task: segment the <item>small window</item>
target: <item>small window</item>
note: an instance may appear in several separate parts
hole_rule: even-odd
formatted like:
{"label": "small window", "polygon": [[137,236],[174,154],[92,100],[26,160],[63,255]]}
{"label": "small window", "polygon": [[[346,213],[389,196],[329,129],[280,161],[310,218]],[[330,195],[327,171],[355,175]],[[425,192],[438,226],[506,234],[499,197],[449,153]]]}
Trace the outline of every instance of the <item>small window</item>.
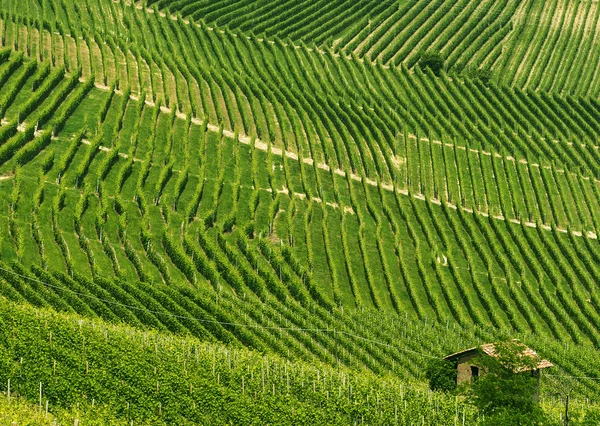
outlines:
{"label": "small window", "polygon": [[472,379],[476,379],[479,375],[479,367],[475,366],[471,366],[471,375]]}

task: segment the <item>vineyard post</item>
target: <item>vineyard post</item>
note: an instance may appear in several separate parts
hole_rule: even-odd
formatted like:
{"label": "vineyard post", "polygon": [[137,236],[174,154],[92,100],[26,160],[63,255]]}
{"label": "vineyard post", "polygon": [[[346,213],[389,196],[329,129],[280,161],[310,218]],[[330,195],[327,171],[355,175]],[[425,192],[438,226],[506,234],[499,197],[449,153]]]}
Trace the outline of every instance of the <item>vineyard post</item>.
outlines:
{"label": "vineyard post", "polygon": [[336,363],[339,368],[339,357],[338,346],[337,329],[334,328],[334,337],[336,348]]}
{"label": "vineyard post", "polygon": [[39,409],[41,412],[42,408],[42,382],[40,382],[39,387]]}
{"label": "vineyard post", "polygon": [[7,386],[8,384],[7,389],[7,396],[8,402],[10,405],[11,392],[10,381],[10,377],[8,380]]}
{"label": "vineyard post", "polygon": [[564,422],[565,426],[568,426],[569,424],[569,398],[570,394],[568,394],[566,395],[565,404],[565,420]]}
{"label": "vineyard post", "polygon": [[454,425],[457,426],[459,416],[458,399],[458,394],[455,398],[455,410]]}

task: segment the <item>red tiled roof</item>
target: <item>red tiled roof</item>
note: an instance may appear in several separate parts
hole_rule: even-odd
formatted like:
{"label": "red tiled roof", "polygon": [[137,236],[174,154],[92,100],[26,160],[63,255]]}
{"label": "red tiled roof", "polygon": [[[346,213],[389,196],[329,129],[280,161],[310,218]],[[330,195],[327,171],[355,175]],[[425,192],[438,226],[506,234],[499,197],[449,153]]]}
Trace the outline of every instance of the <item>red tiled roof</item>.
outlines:
{"label": "red tiled roof", "polygon": [[[495,343],[490,343],[479,346],[467,349],[444,357],[444,359],[451,359],[459,357],[461,355],[476,351],[477,349],[481,349],[484,353],[490,356],[497,357],[495,347]],[[542,369],[551,367],[554,365],[549,361],[544,359],[540,359],[535,369]],[[524,347],[522,354],[523,356],[527,356],[531,358],[535,358],[539,355],[533,350],[523,345]],[[524,368],[520,371],[526,371],[531,370],[531,368]]]}

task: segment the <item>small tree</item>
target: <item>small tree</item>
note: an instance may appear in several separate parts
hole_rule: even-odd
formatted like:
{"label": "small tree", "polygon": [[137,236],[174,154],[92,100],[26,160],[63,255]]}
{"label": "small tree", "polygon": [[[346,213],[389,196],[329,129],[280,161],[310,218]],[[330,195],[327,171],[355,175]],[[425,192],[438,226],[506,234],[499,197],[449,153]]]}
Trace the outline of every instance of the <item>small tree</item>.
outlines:
{"label": "small tree", "polygon": [[457,370],[456,363],[450,361],[438,359],[434,359],[428,364],[425,375],[429,382],[430,389],[447,392],[451,392],[456,389],[457,377]]}
{"label": "small tree", "polygon": [[444,59],[441,53],[435,51],[433,52],[424,52],[420,54],[419,63],[420,67],[424,70],[428,67],[435,75],[439,76],[445,65],[444,63]]}
{"label": "small tree", "polygon": [[536,369],[539,363],[539,357],[524,355],[525,345],[516,341],[495,343],[495,356],[489,356],[482,352],[477,359],[477,364],[484,373],[473,384],[470,389],[470,396],[473,404],[478,407],[486,417],[485,424],[496,425],[542,425],[547,423],[544,415],[533,396],[537,391],[537,379],[529,373]]}

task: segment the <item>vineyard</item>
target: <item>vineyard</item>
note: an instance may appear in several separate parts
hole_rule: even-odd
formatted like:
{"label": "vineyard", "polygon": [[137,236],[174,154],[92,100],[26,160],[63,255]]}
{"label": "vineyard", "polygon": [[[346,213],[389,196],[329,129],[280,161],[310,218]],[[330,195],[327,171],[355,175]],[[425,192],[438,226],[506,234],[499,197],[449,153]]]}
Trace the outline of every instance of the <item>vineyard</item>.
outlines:
{"label": "vineyard", "polygon": [[150,0],[147,5],[160,7],[194,21],[269,38],[288,38],[294,43],[315,45],[317,49],[331,49],[337,54],[352,59],[364,60],[387,67],[414,67],[423,51],[429,50],[441,53],[449,69],[459,73],[466,69],[483,69],[492,71],[498,82],[523,89],[540,90],[563,94],[597,97],[600,92],[598,66],[600,59],[598,52],[600,9],[595,1],[568,2],[560,0],[524,0],[480,1],[456,0],[356,1],[350,7],[342,0],[292,3],[288,0],[279,0],[262,4],[256,1]]}
{"label": "vineyard", "polygon": [[[264,2],[225,0],[218,1],[0,0],[0,364],[0,392],[10,395],[9,382],[24,406],[49,403],[50,414],[69,421],[196,423],[452,424],[482,420],[473,407],[450,396],[427,391],[423,368],[430,360],[488,341],[517,337],[557,366],[542,382],[543,401],[567,381],[583,411],[599,397],[600,295],[600,103],[597,98],[597,2],[480,1],[451,0]],[[439,73],[421,62],[424,51],[438,52],[445,66]]]}

